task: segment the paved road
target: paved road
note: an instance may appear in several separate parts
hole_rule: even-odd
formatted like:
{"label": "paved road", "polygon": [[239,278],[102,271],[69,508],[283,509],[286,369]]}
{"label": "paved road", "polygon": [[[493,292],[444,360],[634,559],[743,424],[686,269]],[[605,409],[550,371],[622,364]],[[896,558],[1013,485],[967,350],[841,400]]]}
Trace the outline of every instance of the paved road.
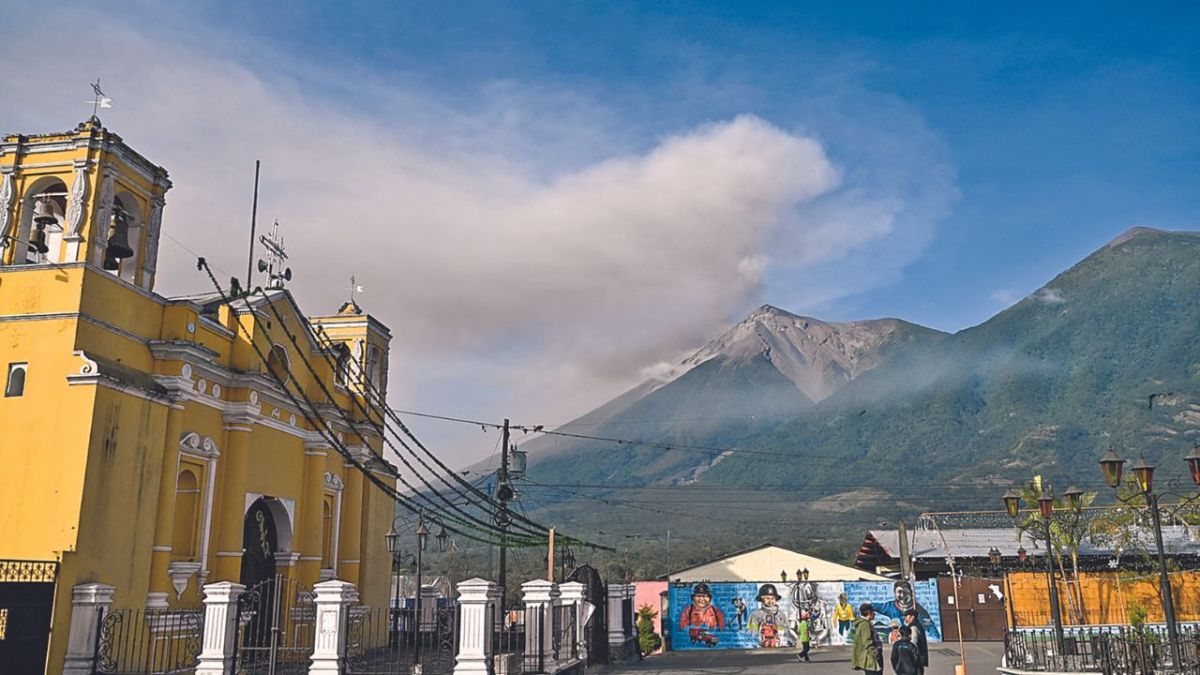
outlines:
{"label": "paved road", "polygon": [[[820,675],[841,673],[845,675],[861,675],[861,671],[854,671],[849,667],[850,652],[848,647],[829,647],[811,652],[812,663],[798,663],[795,658],[796,650],[732,650],[675,652],[654,656],[628,666],[616,667],[604,672],[614,675],[628,673],[643,673],[649,675],[799,675],[803,674]],[[996,642],[966,643],[967,673],[971,675],[994,674],[1001,661],[1002,643]],[[954,675],[954,666],[960,662],[957,644],[931,644],[931,664],[926,673],[930,675]],[[885,672],[890,675],[892,671],[889,664]]]}

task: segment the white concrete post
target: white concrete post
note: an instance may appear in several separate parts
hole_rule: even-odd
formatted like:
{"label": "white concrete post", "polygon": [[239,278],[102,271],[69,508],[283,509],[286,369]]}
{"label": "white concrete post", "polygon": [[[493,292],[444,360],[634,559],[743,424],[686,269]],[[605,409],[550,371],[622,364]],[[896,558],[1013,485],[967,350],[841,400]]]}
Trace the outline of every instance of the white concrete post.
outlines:
{"label": "white concrete post", "polygon": [[502,590],[498,583],[493,583],[491,588],[488,592],[489,604],[490,610],[493,614],[493,625],[498,628],[507,628],[507,616],[502,605]]}
{"label": "white concrete post", "polygon": [[75,585],[72,596],[72,608],[67,648],[63,671],[64,675],[87,675],[91,673],[97,636],[102,618],[102,614],[110,609],[115,587],[97,583]]}
{"label": "white concrete post", "polygon": [[[584,638],[584,602],[585,586],[580,582],[568,582],[559,585],[563,605],[572,605],[572,615],[574,619],[574,632],[573,637],[576,647],[576,652],[580,658],[586,659],[586,648]],[[570,658],[570,652],[566,651],[566,658]],[[568,644],[564,649],[570,649]]]}
{"label": "white concrete post", "polygon": [[440,594],[437,588],[432,586],[426,586],[420,589],[421,599],[421,615],[420,620],[421,630],[427,632],[435,630],[437,603]]}
{"label": "white concrete post", "polygon": [[626,627],[627,633],[627,638],[637,638],[637,633],[636,623],[637,619],[637,608],[635,600],[636,596],[636,584],[628,583],[625,586],[625,600],[628,600],[631,606],[630,621]]}
{"label": "white concrete post", "polygon": [[239,596],[245,591],[245,585],[229,582],[218,582],[203,587],[205,608],[202,649],[196,670],[194,675],[224,675],[234,672],[233,660],[237,636],[238,612],[237,605]]}
{"label": "white concrete post", "polygon": [[610,658],[619,660],[621,646],[624,641],[625,630],[623,626],[623,612],[622,603],[624,596],[624,584],[610,583],[607,589],[607,626]]}
{"label": "white concrete post", "polygon": [[459,644],[453,675],[487,675],[490,671],[489,667],[494,649],[493,644],[494,626],[491,620],[491,604],[494,593],[498,592],[498,584],[479,578],[475,578],[458,583],[460,615],[458,628]]}
{"label": "white concrete post", "polygon": [[354,585],[337,579],[315,584],[313,588],[316,608],[316,623],[311,664],[308,671],[309,675],[322,674],[340,675],[341,671],[341,660],[345,650],[350,605],[358,603],[359,597]]}
{"label": "white concrete post", "polygon": [[552,629],[552,615],[553,607],[560,594],[556,583],[542,579],[536,579],[521,585],[525,610],[525,631],[526,641],[525,650],[526,658],[538,658],[543,664],[550,664],[553,658]]}

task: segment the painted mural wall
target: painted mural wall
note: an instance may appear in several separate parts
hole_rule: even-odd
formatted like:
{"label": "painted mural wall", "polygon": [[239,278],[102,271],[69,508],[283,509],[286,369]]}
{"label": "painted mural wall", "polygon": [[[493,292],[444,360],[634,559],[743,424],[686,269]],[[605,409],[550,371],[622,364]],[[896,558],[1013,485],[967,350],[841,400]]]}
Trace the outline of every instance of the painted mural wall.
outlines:
{"label": "painted mural wall", "polygon": [[886,645],[893,625],[900,625],[905,610],[915,607],[930,642],[941,642],[941,619],[935,580],[914,583],[861,581],[833,582],[728,582],[673,584],[669,587],[670,644],[672,650],[779,648],[797,646],[797,624],[801,616],[808,615],[810,638],[815,645],[845,645],[852,639],[851,630],[834,619],[834,612],[842,593],[857,616],[859,606],[868,602],[876,609],[875,626]]}

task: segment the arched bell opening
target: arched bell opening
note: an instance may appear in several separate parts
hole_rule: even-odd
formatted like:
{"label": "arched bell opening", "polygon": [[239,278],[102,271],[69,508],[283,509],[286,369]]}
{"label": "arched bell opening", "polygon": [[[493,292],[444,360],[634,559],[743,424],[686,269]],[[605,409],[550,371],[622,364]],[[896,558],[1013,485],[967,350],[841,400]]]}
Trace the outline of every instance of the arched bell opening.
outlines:
{"label": "arched bell opening", "polygon": [[137,263],[136,251],[140,241],[142,214],[138,200],[125,191],[115,196],[101,251],[101,264],[103,269],[112,272],[132,283],[135,278]]}
{"label": "arched bell opening", "polygon": [[66,220],[67,198],[67,187],[61,179],[54,177],[44,177],[34,182],[27,191],[22,202],[21,217],[16,234],[16,248],[12,260],[13,264],[27,264],[62,261],[62,241]]}

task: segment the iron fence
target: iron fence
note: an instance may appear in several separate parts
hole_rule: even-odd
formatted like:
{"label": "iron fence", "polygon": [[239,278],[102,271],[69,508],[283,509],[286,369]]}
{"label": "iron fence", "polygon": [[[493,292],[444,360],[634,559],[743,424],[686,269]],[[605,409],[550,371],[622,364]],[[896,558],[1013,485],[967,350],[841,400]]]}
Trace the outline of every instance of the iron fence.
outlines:
{"label": "iron fence", "polygon": [[579,659],[579,649],[575,618],[576,614],[574,605],[564,605],[553,608],[552,643],[552,648],[555,661],[560,662]]}
{"label": "iron fence", "polygon": [[517,616],[517,620],[507,625],[498,626],[492,640],[494,669],[496,669],[496,675],[516,675],[524,672],[524,663],[526,663],[526,627],[523,614]]}
{"label": "iron fence", "polygon": [[238,618],[235,660],[238,673],[244,675],[307,675],[315,634],[316,607],[312,593],[305,590],[297,581],[282,575],[277,575],[248,589],[238,599]]}
{"label": "iron fence", "polygon": [[203,610],[127,609],[106,610],[101,611],[94,652],[92,672],[97,675],[166,675],[194,672],[202,644]]}
{"label": "iron fence", "polygon": [[1180,637],[1180,664],[1172,663],[1172,649],[1164,626],[1096,626],[1064,629],[1061,646],[1053,629],[1025,629],[1007,632],[1005,638],[1005,662],[1008,666],[1029,671],[1054,672],[1095,672],[1107,675],[1148,675],[1167,673],[1200,675],[1200,631],[1193,629],[1182,631]]}
{"label": "iron fence", "polygon": [[353,607],[349,610],[344,672],[355,675],[409,675],[418,671],[417,664],[424,675],[440,675],[452,673],[458,645],[457,632],[458,606],[427,607],[421,621],[414,608],[379,608]]}

